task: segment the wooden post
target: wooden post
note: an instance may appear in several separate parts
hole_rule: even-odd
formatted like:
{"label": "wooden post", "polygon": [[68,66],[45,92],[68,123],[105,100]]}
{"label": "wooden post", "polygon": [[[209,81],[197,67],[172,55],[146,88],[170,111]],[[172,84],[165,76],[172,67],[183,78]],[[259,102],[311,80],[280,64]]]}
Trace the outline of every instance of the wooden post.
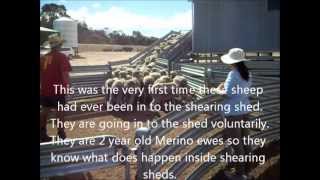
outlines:
{"label": "wooden post", "polygon": [[[144,141],[142,144],[138,145],[137,152],[136,150],[137,156],[137,168],[136,179],[139,180],[143,179],[143,173],[149,171],[151,167],[151,163],[142,161],[142,154],[146,156],[149,156],[151,153],[151,146],[149,145],[145,145]],[[149,137],[150,137],[150,129],[145,127],[141,128],[138,128],[136,131],[135,139],[139,139],[144,140]]]}

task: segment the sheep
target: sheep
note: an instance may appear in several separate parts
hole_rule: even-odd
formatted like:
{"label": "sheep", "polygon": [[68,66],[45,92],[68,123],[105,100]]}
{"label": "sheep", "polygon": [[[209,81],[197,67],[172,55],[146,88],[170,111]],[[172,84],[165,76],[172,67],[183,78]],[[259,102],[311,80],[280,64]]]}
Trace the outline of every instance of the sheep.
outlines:
{"label": "sheep", "polygon": [[148,73],[150,72],[150,68],[147,67],[147,66],[143,66],[139,68],[139,71],[142,72],[143,76],[147,76],[143,74]]}
{"label": "sheep", "polygon": [[126,68],[125,71],[128,75],[131,75],[133,71],[133,69],[131,68]]}
{"label": "sheep", "polygon": [[121,66],[117,68],[119,69],[117,70],[121,71],[125,71],[125,67],[123,66]]}
{"label": "sheep", "polygon": [[112,77],[115,77],[120,78],[120,74],[119,76],[120,71],[118,70],[116,70],[112,72]]}
{"label": "sheep", "polygon": [[147,66],[148,68],[152,68],[157,65],[156,64],[155,62],[154,62],[152,62],[148,64]]}
{"label": "sheep", "polygon": [[162,83],[167,83],[171,81],[170,77],[166,75],[164,75],[160,77],[153,83],[157,84]]}
{"label": "sheep", "polygon": [[173,82],[179,87],[187,87],[187,79],[183,76],[177,75],[173,78]]}
{"label": "sheep", "polygon": [[110,98],[108,102],[113,105],[118,104],[124,104],[124,94],[122,90],[122,89],[124,86],[124,84],[125,80],[123,79],[115,79],[113,83],[112,84],[111,88],[116,88],[118,89],[118,93],[116,94],[112,94],[111,93]]}
{"label": "sheep", "polygon": [[113,83],[115,80],[114,78],[110,78],[109,80],[108,78],[105,82],[105,87],[108,88],[106,87],[111,87]]}
{"label": "sheep", "polygon": [[128,74],[127,73],[125,80],[128,80],[132,78],[132,76]]}
{"label": "sheep", "polygon": [[141,98],[141,102],[145,104],[150,104],[152,100],[152,96],[149,93],[149,89],[153,84],[155,80],[154,79],[152,76],[148,75],[149,76],[145,76],[143,79],[143,87],[144,89],[143,94]]}
{"label": "sheep", "polygon": [[[141,85],[138,79],[134,77],[130,79],[125,81],[124,86],[126,88],[140,88]],[[138,94],[128,94],[130,93],[126,94],[125,93],[124,100],[126,104],[130,104],[134,106],[137,104],[138,98]]]}
{"label": "sheep", "polygon": [[143,72],[143,77],[145,77],[149,75],[151,73],[148,71],[143,71],[142,74]]}
{"label": "sheep", "polygon": [[119,74],[119,78],[121,78],[125,79],[127,77],[127,73],[124,71],[120,71]]}
{"label": "sheep", "polygon": [[132,73],[132,77],[135,78],[137,78],[139,82],[139,83],[141,86],[139,87],[142,87],[143,81],[143,77],[140,71],[138,70],[134,70]]}
{"label": "sheep", "polygon": [[151,94],[152,99],[151,104],[160,104],[163,110],[164,103],[170,102],[174,102],[174,99],[171,88],[174,88],[175,86],[175,85],[171,80],[169,76],[165,75],[166,76],[162,76],[156,79],[152,87],[150,87],[154,90],[152,91],[153,93],[156,88],[167,88],[167,93],[163,94]]}
{"label": "sheep", "polygon": [[153,76],[149,75],[147,77],[146,75],[143,79],[143,85],[146,85],[153,84],[155,80]]}
{"label": "sheep", "polygon": [[170,74],[170,78],[174,79],[177,75],[178,75],[176,71],[171,71]]}
{"label": "sheep", "polygon": [[159,57],[155,54],[154,54],[150,56],[149,57],[150,63],[151,63],[156,61],[156,57],[157,58]]}
{"label": "sheep", "polygon": [[[151,71],[152,72],[158,72],[160,71],[156,68],[152,68]],[[160,73],[160,75],[161,75],[161,74]]]}
{"label": "sheep", "polygon": [[151,94],[152,100],[150,104],[152,105],[159,104],[161,106],[161,110],[164,110],[164,104],[169,102],[174,103],[174,96],[171,89],[176,87],[176,85],[172,82],[161,83],[163,82],[159,83],[154,83],[152,87],[152,92],[155,92],[155,89],[164,88],[168,89],[167,90],[166,93],[162,94]]}
{"label": "sheep", "polygon": [[132,71],[132,77],[141,78],[141,74],[139,70],[136,70]]}
{"label": "sheep", "polygon": [[160,70],[161,77],[162,76],[168,75],[167,74],[167,73],[165,69],[164,69]]}
{"label": "sheep", "polygon": [[157,72],[151,72],[150,75],[151,76],[155,79],[153,80],[156,80],[161,77],[161,74]]}
{"label": "sheep", "polygon": [[[188,88],[188,86],[187,79],[183,76],[179,76],[178,74],[173,80],[173,81],[175,84],[177,88]],[[184,103],[185,103],[192,100],[192,98],[191,94],[180,94],[176,96],[176,99],[181,102]]]}
{"label": "sheep", "polygon": [[[105,88],[111,88],[113,83],[115,80],[115,78],[109,78],[111,79],[107,79],[105,82]],[[110,98],[110,94],[106,94],[105,97],[105,101],[107,104]]]}

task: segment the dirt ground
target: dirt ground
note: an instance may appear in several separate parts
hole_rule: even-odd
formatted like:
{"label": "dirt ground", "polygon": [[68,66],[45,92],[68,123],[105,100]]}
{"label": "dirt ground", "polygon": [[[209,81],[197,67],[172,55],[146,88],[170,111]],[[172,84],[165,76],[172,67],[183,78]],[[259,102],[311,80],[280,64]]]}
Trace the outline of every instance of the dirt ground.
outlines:
{"label": "dirt ground", "polygon": [[[105,65],[108,61],[111,62],[117,61],[126,60],[143,50],[146,46],[138,46],[130,45],[126,46],[122,45],[100,44],[79,44],[79,56],[74,58],[70,61],[72,66],[101,65]],[[131,52],[121,51],[112,51],[124,47],[131,47],[132,51]]]}
{"label": "dirt ground", "polygon": [[86,51],[84,52],[79,52],[79,56],[81,57],[76,57],[74,58],[70,61],[72,66],[82,66],[99,65],[103,65],[107,64],[108,60],[110,62],[117,61],[126,60],[138,53],[137,51],[131,52],[113,52],[93,51]]}

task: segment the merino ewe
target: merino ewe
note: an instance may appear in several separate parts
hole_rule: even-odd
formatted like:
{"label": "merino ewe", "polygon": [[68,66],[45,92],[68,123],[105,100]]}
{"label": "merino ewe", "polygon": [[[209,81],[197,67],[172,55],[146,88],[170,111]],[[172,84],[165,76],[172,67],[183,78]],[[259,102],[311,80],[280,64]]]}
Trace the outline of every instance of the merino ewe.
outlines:
{"label": "merino ewe", "polygon": [[[156,68],[152,68],[151,71],[152,72],[158,72],[160,71]],[[161,74],[160,73],[160,75],[161,75]]]}
{"label": "merino ewe", "polygon": [[179,74],[175,71],[171,71],[170,73],[170,77],[173,79]]}
{"label": "merino ewe", "polygon": [[113,77],[116,78],[114,77],[120,78],[120,74],[119,76],[120,71],[118,70],[116,70],[112,72],[112,77]]}
{"label": "merino ewe", "polygon": [[169,83],[171,80],[169,76],[165,75],[164,75],[160,77],[153,83],[157,84],[162,83]]}
{"label": "merino ewe", "polygon": [[137,79],[139,81],[140,87],[142,87],[143,81],[143,77],[140,71],[138,70],[134,70],[132,73],[132,77]]}
{"label": "merino ewe", "polygon": [[176,86],[173,82],[169,82],[167,83],[154,83],[154,85],[150,88],[152,88],[152,92],[155,92],[156,89],[160,89],[160,88],[164,89],[165,88],[167,89],[166,93],[160,94],[161,93],[157,93],[151,94],[152,99],[151,104],[152,105],[159,104],[161,106],[161,110],[165,110],[164,108],[164,104],[169,102],[174,103],[175,103],[174,94],[173,96],[172,91],[171,89],[176,87]]}
{"label": "merino ewe", "polygon": [[[173,80],[173,81],[175,84],[177,88],[189,88],[188,86],[187,79],[183,76],[181,76],[177,75]],[[180,94],[176,96],[176,99],[182,103],[184,103],[188,102],[192,100],[192,95],[190,94]]]}
{"label": "merino ewe", "polygon": [[154,54],[150,56],[149,57],[151,63],[156,61],[156,58],[158,58],[156,54]]}
{"label": "merino ewe", "polygon": [[148,64],[147,66],[148,68],[152,68],[157,65],[156,64],[155,62],[154,62],[152,62]]}
{"label": "merino ewe", "polygon": [[133,71],[133,69],[131,68],[126,68],[125,71],[128,75],[131,75]]}
{"label": "merino ewe", "polygon": [[160,71],[161,76],[163,76],[167,75],[167,71],[163,69],[161,70]]}
{"label": "merino ewe", "polygon": [[143,85],[152,85],[153,84],[155,80],[154,77],[153,77],[150,75],[146,76],[143,78]]}
{"label": "merino ewe", "polygon": [[156,80],[161,77],[161,74],[157,72],[152,72],[151,71],[150,76],[154,78],[154,80]]}
{"label": "merino ewe", "polygon": [[183,76],[178,75],[173,78],[173,82],[178,86],[176,87],[187,87],[187,79]]}
{"label": "merino ewe", "polygon": [[145,77],[149,75],[151,73],[148,71],[142,71],[143,75],[143,77]]}
{"label": "merino ewe", "polygon": [[[113,83],[115,80],[115,78],[109,78],[111,79],[107,79],[105,82],[105,88],[111,88]],[[105,97],[105,102],[108,103],[110,98],[110,94],[106,94]]]}
{"label": "merino ewe", "polygon": [[152,96],[149,93],[149,88],[151,88],[155,80],[154,79],[152,76],[148,75],[149,76],[145,76],[143,79],[143,87],[144,89],[143,94],[141,98],[141,102],[147,105],[149,105],[150,104],[152,100]]}
{"label": "merino ewe", "polygon": [[132,77],[141,78],[141,72],[137,70],[133,70],[135,71],[132,71]]}
{"label": "merino ewe", "polygon": [[132,78],[132,76],[128,74],[127,73],[125,80],[128,80]]}
{"label": "merino ewe", "polygon": [[115,79],[113,83],[112,84],[111,88],[117,88],[118,90],[118,94],[111,94],[110,98],[109,103],[113,105],[117,104],[122,105],[120,104],[124,104],[124,94],[122,88],[123,90],[125,80],[123,79]]}
{"label": "merino ewe", "polygon": [[[126,93],[128,94],[125,94],[124,100],[126,104],[129,104],[135,106],[137,104],[138,98],[138,94],[132,94]],[[125,81],[124,86],[126,88],[140,88],[141,85],[138,79],[134,77],[130,79]]]}
{"label": "merino ewe", "polygon": [[111,78],[109,80],[108,78],[105,82],[105,87],[108,88],[106,87],[111,87],[113,83],[115,80],[116,79]]}
{"label": "merino ewe", "polygon": [[127,75],[128,74],[124,71],[120,71],[119,74],[119,78],[121,78],[126,79]]}

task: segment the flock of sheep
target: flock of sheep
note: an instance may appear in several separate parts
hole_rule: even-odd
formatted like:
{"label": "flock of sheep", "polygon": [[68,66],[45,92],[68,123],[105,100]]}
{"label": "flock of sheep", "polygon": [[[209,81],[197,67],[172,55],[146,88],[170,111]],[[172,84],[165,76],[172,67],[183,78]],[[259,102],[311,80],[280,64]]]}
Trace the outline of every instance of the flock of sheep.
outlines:
{"label": "flock of sheep", "polygon": [[[171,93],[172,88],[187,88],[187,80],[183,76],[179,75],[176,71],[171,71],[170,76],[166,70],[161,70],[154,68],[156,59],[160,56],[160,54],[169,48],[182,38],[184,34],[180,32],[175,32],[165,38],[163,42],[153,48],[150,55],[132,65],[123,66],[112,70],[112,77],[106,80],[105,84],[105,88],[119,88],[117,89],[126,88],[143,88],[143,93],[140,97],[138,94],[125,94],[120,89],[117,94],[106,94],[105,98],[105,102],[113,105],[118,104],[118,105],[127,104],[136,105],[139,101],[139,104],[152,105],[159,104],[163,108],[164,103],[184,103],[192,99],[191,95],[185,94],[179,94],[179,95]],[[151,93],[149,92],[156,92],[151,89],[165,88],[164,87],[168,88],[167,94]]]}
{"label": "flock of sheep", "polygon": [[[112,77],[106,80],[105,84],[105,88],[118,88],[119,90],[117,94],[106,94],[105,98],[105,102],[113,105],[118,104],[118,105],[125,104],[137,105],[138,101],[139,104],[152,105],[159,104],[163,108],[164,104],[169,102],[174,103],[183,103],[187,100],[191,100],[191,96],[187,94],[177,94],[173,93],[172,88],[187,88],[187,80],[182,76],[177,74],[177,72],[173,71],[169,75],[166,70],[159,70],[153,67],[155,62],[148,62],[141,65],[133,65],[126,67],[121,67],[113,70]],[[125,93],[121,89],[123,88],[139,88],[143,89],[142,95]],[[156,93],[156,89],[161,89],[165,89],[163,88],[169,89],[164,93]]]}
{"label": "flock of sheep", "polygon": [[143,59],[137,62],[135,62],[136,66],[138,64],[142,65],[145,61],[149,61],[153,59],[158,58],[162,55],[164,54],[171,48],[180,40],[184,37],[185,33],[179,32],[172,32],[171,34],[166,37],[158,44],[151,48],[149,55]]}

